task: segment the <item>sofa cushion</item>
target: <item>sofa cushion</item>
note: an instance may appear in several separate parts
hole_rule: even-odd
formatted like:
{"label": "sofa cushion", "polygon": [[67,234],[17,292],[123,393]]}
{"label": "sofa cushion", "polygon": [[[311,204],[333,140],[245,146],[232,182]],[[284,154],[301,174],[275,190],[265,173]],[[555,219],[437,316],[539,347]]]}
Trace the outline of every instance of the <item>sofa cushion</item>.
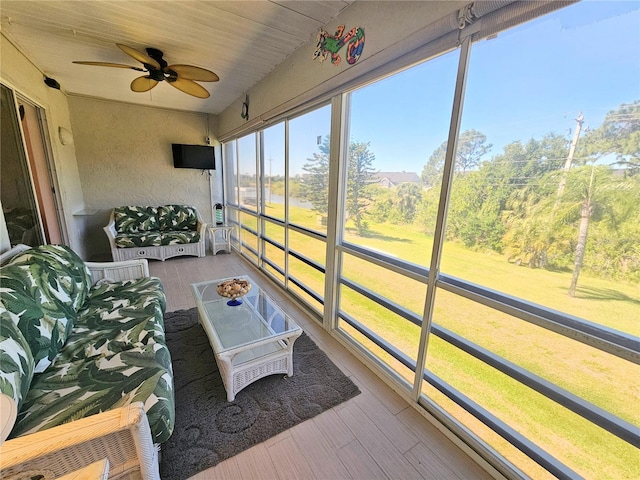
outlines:
{"label": "sofa cushion", "polygon": [[144,402],[154,441],[160,443],[166,441],[171,434],[174,422],[174,401],[170,353],[165,344],[163,314],[166,307],[166,299],[159,278],[148,277],[135,280],[98,284],[91,288],[85,306],[80,312],[66,344],[52,365],[43,373],[35,377],[12,435],[17,436],[47,428],[75,419],[137,401]]}
{"label": "sofa cushion", "polygon": [[159,223],[157,207],[142,206],[122,206],[114,208],[114,214],[115,228],[117,233],[138,233],[143,232],[156,231],[160,228]]}
{"label": "sofa cushion", "polygon": [[153,232],[131,233],[125,233],[117,234],[114,240],[117,247],[122,248],[142,247],[149,246],[161,246],[162,238],[160,231],[155,231]]}
{"label": "sofa cushion", "polygon": [[2,286],[0,293],[0,299],[7,310],[18,317],[18,327],[29,345],[35,364],[35,373],[42,372],[50,364],[64,344],[76,318],[77,312],[84,303],[91,284],[90,272],[82,260],[69,247],[58,245],[45,245],[28,250],[16,256],[6,265],[0,268],[0,282]]}
{"label": "sofa cushion", "polygon": [[[97,284],[92,287],[84,307],[80,312],[65,346],[47,371],[38,376],[30,391],[30,400],[24,407],[38,410],[35,415],[24,413],[20,415],[13,436],[48,428],[69,419],[64,412],[65,404],[84,413],[85,407],[89,413],[75,415],[84,416],[135,401],[143,401],[155,442],[165,442],[171,434],[174,422],[174,405],[171,362],[165,342],[163,313],[166,307],[166,299],[159,278],[150,277],[134,280]],[[80,389],[75,388],[77,375],[81,384],[86,380],[88,385]],[[41,406],[40,402],[49,402],[53,405]]]}
{"label": "sofa cushion", "polygon": [[182,244],[195,243],[199,242],[200,238],[200,233],[196,231],[190,230],[184,230],[180,231],[170,231],[162,232],[161,245],[171,245]]}
{"label": "sofa cushion", "polygon": [[0,392],[14,399],[19,410],[31,384],[34,371],[34,362],[29,345],[18,327],[18,317],[7,310],[4,306],[0,303]]}
{"label": "sofa cushion", "polygon": [[161,443],[170,438],[174,423],[174,401],[171,360],[167,347],[160,342],[136,347],[108,356],[99,356],[67,363],[58,359],[43,373],[35,377],[11,434],[12,438],[45,429],[104,411],[139,401],[144,403],[154,442]]}
{"label": "sofa cushion", "polygon": [[141,279],[97,285],[93,287],[83,310],[79,312],[78,318],[64,348],[60,353],[61,361],[70,362],[95,356],[107,356],[138,346],[164,341],[164,329],[163,316],[166,306],[166,299],[159,279],[152,277],[141,278]]}
{"label": "sofa cushion", "polygon": [[196,209],[190,206],[178,205],[165,205],[158,208],[159,216],[160,230],[165,231],[192,230],[197,230],[197,223],[198,219]]}

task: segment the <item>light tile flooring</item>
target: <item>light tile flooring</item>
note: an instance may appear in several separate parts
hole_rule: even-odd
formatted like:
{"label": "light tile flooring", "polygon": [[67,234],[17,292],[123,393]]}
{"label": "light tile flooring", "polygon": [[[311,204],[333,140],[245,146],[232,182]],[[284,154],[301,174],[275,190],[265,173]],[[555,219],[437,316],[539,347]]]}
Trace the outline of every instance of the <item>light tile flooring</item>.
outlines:
{"label": "light tile flooring", "polygon": [[167,311],[171,311],[196,307],[190,289],[190,283],[247,274],[256,281],[302,326],[305,331],[358,386],[362,394],[243,452],[191,478],[200,480],[209,479],[233,480],[354,479],[372,480],[377,479],[487,479],[492,477],[442,434],[365,366],[322,329],[319,324],[288,299],[283,292],[271,284],[255,269],[236,254],[208,255],[204,258],[184,257],[171,259],[164,262],[149,261],[150,272],[161,279],[167,295]]}

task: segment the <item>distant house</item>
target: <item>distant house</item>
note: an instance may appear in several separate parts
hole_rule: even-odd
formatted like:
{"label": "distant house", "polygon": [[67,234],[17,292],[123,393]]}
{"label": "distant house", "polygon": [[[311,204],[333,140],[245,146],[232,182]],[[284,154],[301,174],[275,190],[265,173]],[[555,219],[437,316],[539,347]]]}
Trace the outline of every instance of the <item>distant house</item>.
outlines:
{"label": "distant house", "polygon": [[380,172],[376,173],[373,177],[377,183],[386,188],[392,188],[397,186],[403,183],[410,183],[421,184],[421,180],[417,173],[413,172],[406,172]]}

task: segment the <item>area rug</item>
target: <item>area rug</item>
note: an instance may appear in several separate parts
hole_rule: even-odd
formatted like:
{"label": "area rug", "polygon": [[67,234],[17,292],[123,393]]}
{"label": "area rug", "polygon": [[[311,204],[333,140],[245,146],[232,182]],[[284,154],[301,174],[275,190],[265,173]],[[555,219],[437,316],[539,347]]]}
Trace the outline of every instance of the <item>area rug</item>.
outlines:
{"label": "area rug", "polygon": [[161,476],[162,480],[177,480],[186,479],[238,453],[359,394],[357,386],[339,370],[304,332],[294,343],[294,375],[290,377],[279,375],[268,376],[248,386],[237,394],[234,402],[227,402],[226,393],[207,337],[199,322],[196,308],[168,313],[165,317],[166,338],[173,362],[176,409],[175,427],[172,436],[162,447]]}

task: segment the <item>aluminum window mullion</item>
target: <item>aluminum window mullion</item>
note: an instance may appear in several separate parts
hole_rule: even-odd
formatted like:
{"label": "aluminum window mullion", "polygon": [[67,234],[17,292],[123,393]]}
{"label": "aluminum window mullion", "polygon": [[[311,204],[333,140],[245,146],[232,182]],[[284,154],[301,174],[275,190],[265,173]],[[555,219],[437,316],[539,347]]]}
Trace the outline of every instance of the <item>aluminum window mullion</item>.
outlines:
{"label": "aluminum window mullion", "polygon": [[339,301],[340,295],[338,286],[342,268],[341,255],[337,248],[343,241],[344,209],[345,199],[347,160],[349,136],[347,119],[349,114],[350,104],[350,97],[346,93],[332,97],[331,108],[331,114],[329,164],[329,180],[327,229],[326,244],[323,325],[326,331],[336,330],[338,325]]}
{"label": "aluminum window mullion", "polygon": [[[574,480],[582,477],[547,452],[475,402],[461,392],[454,388],[431,372],[424,370],[423,375],[424,380],[467,411],[533,460],[554,475],[559,479]],[[433,414],[429,399],[425,396],[417,401]],[[451,425],[451,420],[443,421],[444,425]],[[461,430],[457,425],[453,425],[454,430]],[[442,421],[441,415],[436,415],[438,419]],[[472,445],[478,442],[472,440]]]}
{"label": "aluminum window mullion", "polygon": [[276,224],[277,225],[283,227],[285,226],[285,222],[277,218],[273,217],[269,215],[263,214],[262,217],[263,217],[265,221]]}
{"label": "aluminum window mullion", "polygon": [[256,153],[256,173],[255,177],[256,195],[256,204],[257,222],[256,226],[257,230],[258,264],[261,269],[263,268],[262,259],[265,251],[263,242],[264,222],[262,215],[264,211],[265,206],[263,201],[264,197],[264,179],[263,175],[264,169],[264,130],[260,130],[253,135],[255,135]]}
{"label": "aluminum window mullion", "polygon": [[266,237],[263,240],[273,246],[284,252],[284,245],[283,245],[276,241],[270,238]]}
{"label": "aluminum window mullion", "polygon": [[612,414],[593,404],[502,357],[437,324],[433,324],[432,329],[434,334],[445,341],[529,388],[539,393],[550,400],[568,409],[636,447],[640,447],[640,437],[635,431],[636,427]]}
{"label": "aluminum window mullion", "polygon": [[298,287],[318,302],[323,305],[324,303],[324,299],[319,295],[313,291],[303,283],[299,280],[298,280],[293,276],[290,277],[291,283],[292,283]]}
{"label": "aluminum window mullion", "polygon": [[[280,267],[272,262],[272,261],[265,257],[263,257],[263,261],[269,266],[281,274],[284,275],[284,270]],[[270,272],[266,271],[264,272],[270,276]]]}
{"label": "aluminum window mullion", "polygon": [[341,310],[339,312],[339,318],[344,321],[379,347],[412,371],[416,371],[416,362],[407,355],[400,351],[393,345],[367,327],[363,325],[345,312]]}
{"label": "aluminum window mullion", "polygon": [[286,118],[284,128],[284,143],[284,156],[285,154],[284,163],[285,194],[284,203],[284,241],[284,285],[285,289],[288,289],[289,277],[289,230],[290,226],[289,219],[289,187],[290,166],[289,145],[290,141],[289,120]]}
{"label": "aluminum window mullion", "polygon": [[336,248],[342,252],[346,253],[364,260],[386,269],[426,284],[428,280],[428,269],[405,261],[396,259],[370,251],[350,243],[344,243]]}
{"label": "aluminum window mullion", "polygon": [[309,266],[322,273],[326,275],[326,270],[323,266],[303,255],[293,250],[289,250],[289,254]]}
{"label": "aluminum window mullion", "polygon": [[449,133],[443,169],[443,176],[438,208],[431,258],[425,303],[423,315],[423,322],[418,350],[417,363],[421,368],[416,368],[413,390],[413,397],[417,402],[421,394],[422,376],[420,372],[426,363],[429,336],[432,322],[435,302],[436,282],[438,278],[443,246],[445,238],[445,227],[449,201],[453,180],[455,156],[462,118],[462,114],[471,46],[471,37],[466,37],[461,45]]}
{"label": "aluminum window mullion", "polygon": [[386,299],[374,292],[360,285],[345,278],[341,278],[341,284],[349,288],[390,311],[419,327],[422,325],[422,318],[418,315],[396,303]]}
{"label": "aluminum window mullion", "polygon": [[318,240],[325,242],[327,241],[327,236],[325,235],[295,224],[290,224],[289,226],[290,230],[306,235]]}
{"label": "aluminum window mullion", "polygon": [[540,327],[636,364],[640,364],[640,355],[637,336],[623,335],[599,325],[539,306],[513,297],[443,275],[437,280],[437,287],[512,316]]}

